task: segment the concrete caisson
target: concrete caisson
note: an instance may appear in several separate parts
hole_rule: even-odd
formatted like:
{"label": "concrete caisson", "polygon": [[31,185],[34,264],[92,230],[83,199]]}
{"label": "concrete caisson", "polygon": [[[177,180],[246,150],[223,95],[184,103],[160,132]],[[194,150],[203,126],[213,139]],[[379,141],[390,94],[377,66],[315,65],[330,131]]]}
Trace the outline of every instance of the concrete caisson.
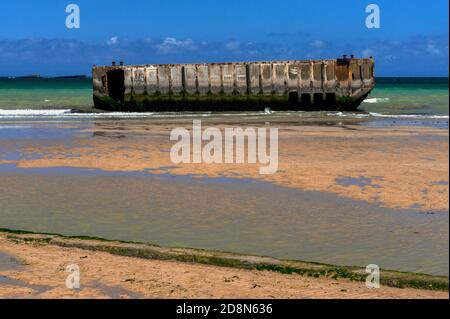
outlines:
{"label": "concrete caisson", "polygon": [[127,66],[123,64],[97,67],[93,67],[93,93],[95,106],[101,109],[130,111],[226,111],[262,110],[267,107],[277,110],[355,110],[375,86],[373,59],[344,58],[329,60],[251,62],[152,65]]}

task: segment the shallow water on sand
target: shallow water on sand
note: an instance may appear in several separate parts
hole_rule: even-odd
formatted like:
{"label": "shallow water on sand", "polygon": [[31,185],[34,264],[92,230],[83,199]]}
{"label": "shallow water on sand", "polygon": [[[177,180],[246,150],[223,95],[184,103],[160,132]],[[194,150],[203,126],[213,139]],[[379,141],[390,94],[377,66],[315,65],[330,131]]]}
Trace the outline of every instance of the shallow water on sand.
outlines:
{"label": "shallow water on sand", "polygon": [[[383,208],[378,205],[341,197],[331,193],[315,192],[277,186],[267,182],[257,182],[251,179],[212,178],[153,174],[149,172],[115,172],[65,167],[35,168],[19,168],[11,164],[2,164],[0,168],[0,228],[22,229],[39,232],[50,232],[68,235],[88,235],[123,240],[149,242],[162,245],[213,249],[343,265],[361,265],[376,264],[384,268],[441,275],[449,275],[449,211],[420,211],[420,207],[402,210]],[[61,142],[68,150],[76,144],[76,138],[96,138],[91,128],[106,122],[88,120],[74,121],[0,121],[0,160],[28,159],[38,156],[39,146],[54,145]],[[343,175],[337,182],[347,186],[363,186],[378,184],[378,180]],[[125,131],[129,122],[122,120],[121,125],[115,126],[115,122],[108,122],[108,127],[113,127],[121,134],[139,136],[143,132]],[[29,152],[19,153],[24,143],[38,148]],[[151,119],[145,119],[139,128],[144,129]],[[436,136],[418,135],[417,138],[442,138]],[[65,153],[61,156],[72,156]]]}
{"label": "shallow water on sand", "polygon": [[0,252],[0,273],[1,271],[10,270],[14,270],[21,269],[22,267],[22,265],[19,260],[18,260],[12,256],[2,252]]}
{"label": "shallow water on sand", "polygon": [[415,210],[399,210],[382,208],[375,204],[347,199],[328,193],[304,191],[276,186],[269,183],[247,180],[198,178],[187,176],[157,175],[142,173],[117,173],[71,168],[22,169],[1,165],[0,170],[1,178],[0,189],[2,208],[0,213],[1,227],[59,233],[67,235],[87,235],[124,240],[148,242],[162,245],[211,249],[345,265],[361,265],[376,264],[384,268],[441,275],[448,275],[449,229],[449,212],[422,212]]}

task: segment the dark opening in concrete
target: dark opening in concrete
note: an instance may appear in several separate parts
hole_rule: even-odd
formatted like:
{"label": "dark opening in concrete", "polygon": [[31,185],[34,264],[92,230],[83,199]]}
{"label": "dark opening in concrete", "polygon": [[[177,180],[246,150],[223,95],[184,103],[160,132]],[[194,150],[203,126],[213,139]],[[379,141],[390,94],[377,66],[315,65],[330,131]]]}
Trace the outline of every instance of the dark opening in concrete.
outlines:
{"label": "dark opening in concrete", "polygon": [[302,105],[307,106],[311,105],[312,101],[311,100],[311,95],[307,93],[303,93],[305,94],[301,94],[301,101]]}
{"label": "dark opening in concrete", "polygon": [[326,103],[329,105],[335,105],[336,103],[336,94],[334,93],[326,93]]}
{"label": "dark opening in concrete", "polygon": [[290,93],[289,91],[289,95],[288,97],[289,101],[289,105],[293,107],[296,106],[297,106],[299,96],[297,91],[291,91]]}
{"label": "dark opening in concrete", "polygon": [[111,98],[116,101],[120,102],[124,102],[125,89],[124,80],[124,74],[123,70],[112,70],[107,72],[107,77],[108,93]]}
{"label": "dark opening in concrete", "polygon": [[323,105],[324,99],[324,97],[322,93],[314,93],[314,105]]}

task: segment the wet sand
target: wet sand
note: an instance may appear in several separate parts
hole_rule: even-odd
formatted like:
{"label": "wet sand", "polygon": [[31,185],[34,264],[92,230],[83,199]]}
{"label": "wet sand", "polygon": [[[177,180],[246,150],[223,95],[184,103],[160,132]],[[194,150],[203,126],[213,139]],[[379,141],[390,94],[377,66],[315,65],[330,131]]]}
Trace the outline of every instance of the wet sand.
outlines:
{"label": "wet sand", "polygon": [[[411,208],[435,211],[449,211],[448,189],[448,167],[449,161],[448,130],[422,126],[373,127],[368,125],[347,124],[328,126],[307,125],[292,123],[264,123],[247,121],[250,126],[279,127],[279,171],[272,175],[259,175],[259,165],[249,164],[172,164],[169,152],[174,143],[168,139],[171,129],[180,126],[192,127],[192,122],[163,123],[159,121],[136,120],[132,121],[102,121],[84,124],[41,124],[36,131],[31,124],[27,124],[29,131],[35,136],[26,136],[26,129],[19,136],[0,139],[0,148],[3,154],[0,163],[12,163],[22,168],[65,167],[93,168],[109,171],[145,171],[151,173],[169,173],[177,175],[241,178],[250,178],[267,181],[283,186],[304,190],[330,192],[346,197],[379,204],[391,208]],[[203,126],[212,125],[221,128],[237,125],[232,122],[225,124],[205,121]],[[240,126],[247,127],[241,121]]]}
{"label": "wet sand", "polygon": [[[249,119],[245,122],[206,120],[203,124],[222,128],[236,126],[279,127],[279,171],[273,175],[259,175],[259,165],[237,164],[172,164],[169,152],[173,143],[169,139],[170,130],[181,125],[189,128],[193,122],[141,120],[109,120],[0,124],[0,189],[2,196],[1,227],[78,235],[100,236],[112,239],[137,240],[172,246],[208,248],[346,265],[365,265],[376,262],[385,268],[448,275],[448,189],[448,130],[429,126],[380,126],[350,121],[327,123],[298,123],[294,121]],[[330,296],[343,297],[328,281],[324,281],[327,293],[298,295],[287,293],[286,297],[326,297],[330,288]],[[47,256],[73,255],[73,251],[61,251],[53,247],[40,248],[33,252],[37,254],[48,248]],[[225,296],[238,291],[241,298],[246,296],[246,287],[240,286],[221,293]],[[0,252],[17,258],[13,247],[5,244]],[[115,263],[122,257],[103,256],[99,259]],[[307,279],[309,284],[323,291],[320,281]],[[175,268],[174,263],[162,263],[158,269]],[[91,281],[98,286],[110,284],[96,280],[95,275]],[[155,296],[155,292],[138,291],[145,296]],[[207,291],[212,296],[221,296],[215,291]],[[191,266],[179,264],[180,271]],[[283,286],[290,287],[289,282],[280,280]],[[247,296],[256,297],[252,288]],[[100,296],[108,296],[103,293],[91,292]],[[119,283],[111,279],[113,286]]]}
{"label": "wet sand", "polygon": [[[95,252],[74,248],[69,248],[29,243],[17,243],[7,239],[4,234],[0,234],[0,250],[20,261],[20,267],[0,268],[0,298],[195,298],[312,298],[384,298],[448,298],[448,292],[413,289],[404,289],[381,286],[381,289],[368,289],[364,283],[354,282],[345,279],[315,278],[306,277],[295,274],[288,275],[265,271],[249,270],[171,261],[151,260],[111,255],[103,252]],[[80,267],[80,289],[67,289],[65,283],[68,273],[65,272],[66,266],[75,263]]]}
{"label": "wet sand", "polygon": [[341,265],[353,265],[364,266],[374,263],[384,268],[440,275],[448,275],[449,214],[445,212],[425,212],[414,209],[393,209],[366,202],[338,196],[332,193],[299,190],[250,179],[194,177],[166,174],[160,175],[137,172],[110,172],[72,168],[16,168],[12,166],[0,166],[2,202],[2,227],[40,232],[60,233],[66,235],[87,235],[120,240],[149,242],[165,246],[192,247],[270,256],[279,258],[320,262]]}

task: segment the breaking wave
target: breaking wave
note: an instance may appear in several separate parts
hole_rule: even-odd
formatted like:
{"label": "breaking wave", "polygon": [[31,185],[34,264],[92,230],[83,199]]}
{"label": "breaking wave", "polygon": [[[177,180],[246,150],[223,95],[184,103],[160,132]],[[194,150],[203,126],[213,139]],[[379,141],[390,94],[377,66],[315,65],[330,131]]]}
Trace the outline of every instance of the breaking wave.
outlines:
{"label": "breaking wave", "polygon": [[368,98],[363,101],[363,103],[368,103],[372,104],[379,103],[385,103],[390,101],[390,98]]}
{"label": "breaking wave", "polygon": [[122,112],[100,113],[78,113],[74,112],[70,109],[46,109],[40,110],[26,109],[22,109],[8,110],[0,109],[0,119],[15,118],[126,118],[147,117],[151,116],[155,113],[130,113]]}
{"label": "breaking wave", "polygon": [[71,113],[71,109],[55,110],[42,110],[22,109],[18,109],[8,110],[0,109],[0,116],[3,117],[7,117],[12,116],[10,117],[32,116],[60,116]]}
{"label": "breaking wave", "polygon": [[421,119],[449,119],[449,115],[438,115],[416,114],[384,114],[373,112],[364,113],[342,112],[329,112],[327,116],[343,117],[350,118],[388,118]]}
{"label": "breaking wave", "polygon": [[417,119],[423,119],[421,118],[428,119],[447,119],[450,117],[447,115],[436,115],[416,114],[404,114],[398,115],[386,114],[382,114],[373,112],[369,112],[370,116],[376,117],[387,118],[398,118]]}
{"label": "breaking wave", "polygon": [[118,118],[116,119],[141,118],[171,118],[208,117],[217,115],[222,116],[250,116],[270,114],[274,113],[265,111],[262,112],[238,113],[227,114],[223,113],[204,112],[200,113],[154,112],[98,112],[94,113],[86,112],[77,112],[70,109],[43,109],[39,110],[31,109],[0,109],[0,119],[87,119],[91,118],[102,119],[111,119]]}
{"label": "breaking wave", "polygon": [[448,119],[449,115],[404,114],[384,114],[372,112],[305,112],[301,111],[295,112],[275,112],[269,109],[259,112],[214,113],[214,112],[191,113],[143,112],[99,112],[95,113],[85,112],[86,113],[75,112],[71,109],[43,109],[39,110],[33,109],[20,109],[10,110],[0,109],[0,119],[79,119],[122,119],[145,118],[182,118],[211,117],[216,116],[220,117],[237,116],[241,117],[258,116],[290,116],[306,116],[304,117],[314,116],[322,117],[324,116],[350,118],[394,118],[417,119]]}

